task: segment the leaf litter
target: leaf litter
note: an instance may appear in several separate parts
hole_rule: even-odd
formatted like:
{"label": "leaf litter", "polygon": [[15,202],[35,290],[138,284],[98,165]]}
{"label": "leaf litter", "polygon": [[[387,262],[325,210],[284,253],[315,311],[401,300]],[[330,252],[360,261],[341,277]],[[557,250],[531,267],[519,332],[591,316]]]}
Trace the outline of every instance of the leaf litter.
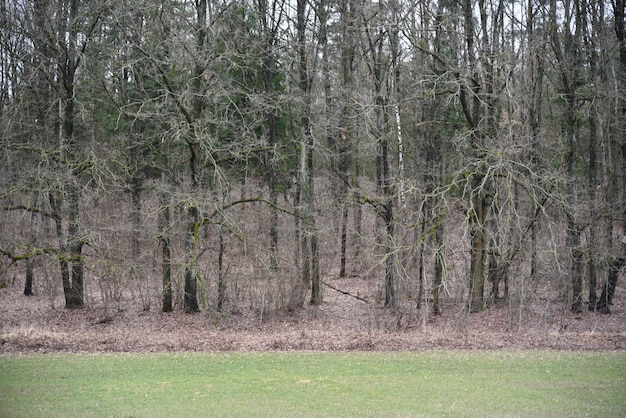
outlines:
{"label": "leaf litter", "polygon": [[0,354],[57,353],[77,353],[235,351],[277,351],[296,350],[319,351],[393,351],[450,349],[473,350],[626,350],[626,290],[619,285],[610,315],[588,312],[573,315],[564,307],[555,308],[547,315],[541,303],[529,304],[520,315],[511,312],[511,306],[504,301],[477,314],[468,314],[457,301],[443,301],[443,314],[434,315],[426,308],[417,309],[414,301],[403,301],[397,309],[382,309],[376,285],[366,285],[362,277],[351,277],[342,279],[325,279],[329,284],[352,294],[360,294],[367,302],[327,288],[324,293],[324,302],[319,306],[305,306],[295,311],[261,315],[241,309],[224,314],[213,312],[187,315],[179,310],[165,314],[154,309],[147,311],[130,303],[123,309],[105,312],[99,307],[70,310],[63,309],[62,299],[51,304],[48,295],[23,296],[20,286],[12,285],[0,289]]}

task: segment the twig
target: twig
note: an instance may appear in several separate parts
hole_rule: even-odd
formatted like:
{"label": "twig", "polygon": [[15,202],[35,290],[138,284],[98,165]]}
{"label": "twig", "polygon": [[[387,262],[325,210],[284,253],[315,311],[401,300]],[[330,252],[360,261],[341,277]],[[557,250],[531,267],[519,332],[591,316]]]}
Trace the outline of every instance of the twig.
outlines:
{"label": "twig", "polygon": [[321,281],[321,283],[336,291],[345,295],[350,296],[354,298],[362,301],[366,303],[368,303],[370,302],[366,299],[360,296],[351,294],[351,293],[337,288],[323,281]]}

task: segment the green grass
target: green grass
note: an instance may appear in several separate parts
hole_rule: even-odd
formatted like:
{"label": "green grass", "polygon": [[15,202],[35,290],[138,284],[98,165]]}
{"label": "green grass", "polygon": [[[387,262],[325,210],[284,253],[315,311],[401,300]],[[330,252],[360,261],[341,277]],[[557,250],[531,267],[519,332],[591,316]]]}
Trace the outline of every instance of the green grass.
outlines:
{"label": "green grass", "polygon": [[433,352],[373,353],[328,353],[300,352],[278,353],[231,353],[83,355],[37,355],[0,357],[0,417],[78,417],[101,416],[125,417],[266,416],[497,416],[585,416],[612,417],[626,416],[626,352],[564,352],[518,351],[508,352],[437,351]]}

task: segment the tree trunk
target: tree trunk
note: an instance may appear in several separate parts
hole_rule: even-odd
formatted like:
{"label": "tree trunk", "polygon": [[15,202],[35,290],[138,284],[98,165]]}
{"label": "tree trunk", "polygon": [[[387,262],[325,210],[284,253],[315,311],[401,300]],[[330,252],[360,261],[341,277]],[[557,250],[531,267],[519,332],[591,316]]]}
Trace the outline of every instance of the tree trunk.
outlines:
{"label": "tree trunk", "polygon": [[[424,237],[426,229],[426,223],[427,213],[431,213],[427,207],[427,202],[423,202],[421,214],[422,222],[418,222],[419,228],[416,226],[414,230],[414,242],[419,242],[417,253],[418,292],[417,299],[416,308],[420,310],[424,301],[425,289],[425,264],[424,259],[425,241]],[[434,287],[434,282],[433,284],[433,310],[436,311],[435,300],[436,300],[437,305],[439,301]]]}
{"label": "tree trunk", "polygon": [[26,273],[24,289],[24,295],[29,296],[33,295],[34,265],[33,266],[35,257],[34,252],[37,235],[37,222],[38,214],[36,211],[32,211],[30,217],[30,233],[28,246],[28,250],[29,256],[26,260]]}
{"label": "tree trunk", "polygon": [[499,225],[496,219],[497,215],[497,204],[494,203],[494,215],[490,221],[491,230],[490,231],[490,245],[488,265],[488,280],[492,285],[491,294],[489,298],[489,303],[494,303],[498,301],[500,297],[499,292],[499,287],[501,278],[498,263],[498,259],[497,254],[500,250],[499,229],[498,231]]}
{"label": "tree trunk", "polygon": [[[198,269],[197,252],[197,246],[199,226],[199,208],[193,204],[187,210],[186,252],[185,280],[184,289],[184,311],[187,313],[194,313],[199,311],[197,296]],[[192,191],[197,190],[197,188],[193,188]]]}
{"label": "tree trunk", "polygon": [[82,308],[84,305],[84,262],[82,254],[83,239],[80,233],[80,214],[79,191],[77,185],[71,184],[68,191],[68,215],[69,219],[68,228],[68,254],[71,265],[71,283],[69,297],[66,296],[66,308],[71,309]]}
{"label": "tree trunk", "polygon": [[[187,214],[186,245],[185,244],[186,256],[184,294],[184,312],[189,313],[199,312],[198,299],[198,262],[197,248],[200,224],[200,209],[198,201],[191,201],[186,208]],[[204,109],[204,102],[202,94],[204,70],[205,66],[200,57],[204,56],[204,47],[206,35],[207,0],[196,0],[197,25],[195,34],[196,44],[196,51],[198,55],[194,70],[194,81],[193,88],[195,95],[193,99],[193,115],[188,122],[192,125],[198,122]],[[194,138],[186,140],[189,151],[189,165],[191,181],[190,193],[193,200],[199,195],[200,155],[199,139],[194,137],[197,133],[193,132]]]}
{"label": "tree trunk", "polygon": [[583,252],[580,246],[580,240],[581,232],[579,226],[577,225],[575,213],[577,201],[577,194],[575,189],[576,179],[574,163],[577,143],[576,138],[576,127],[577,123],[574,113],[573,92],[568,105],[568,124],[566,131],[568,144],[566,164],[567,164],[567,171],[566,200],[568,207],[566,211],[567,236],[566,240],[570,258],[571,266],[570,271],[572,283],[572,297],[571,312],[580,313],[583,311],[584,299],[583,290],[584,285],[583,266]]}
{"label": "tree trunk", "polygon": [[389,144],[388,137],[384,129],[385,123],[385,117],[384,100],[381,95],[381,91],[377,88],[376,110],[376,128],[378,148],[377,161],[378,159],[378,169],[379,187],[382,194],[383,204],[381,210],[381,215],[384,223],[383,242],[383,248],[385,252],[385,307],[395,307],[397,303],[394,272],[395,260],[395,252],[393,247],[394,233],[393,185],[390,175],[389,150]]}
{"label": "tree trunk", "polygon": [[262,80],[267,110],[264,116],[263,133],[267,141],[268,150],[265,155],[265,166],[271,206],[270,211],[269,233],[270,243],[270,266],[272,270],[278,269],[278,212],[276,208],[278,203],[277,182],[277,148],[278,144],[277,125],[277,108],[275,102],[274,82],[276,58],[274,49],[279,22],[275,21],[275,9],[270,10],[268,0],[259,0],[257,4],[264,44],[262,64]]}
{"label": "tree trunk", "polygon": [[444,247],[443,239],[444,227],[439,218],[435,226],[434,233],[435,256],[434,267],[433,290],[433,312],[437,315],[441,314],[442,312],[440,304],[440,297],[443,286],[443,272],[444,262],[443,245]]}
{"label": "tree trunk", "polygon": [[[442,184],[444,173],[444,135],[435,123],[427,127],[426,136],[426,167],[424,178],[426,192],[429,197],[428,202],[424,202],[425,209],[422,216],[424,224],[429,217],[433,219],[434,271],[432,295],[433,313],[439,316],[442,312],[440,299],[443,288],[444,258],[444,229],[443,218],[439,208],[442,198],[434,193],[437,187]],[[450,35],[448,31],[454,24],[447,16],[451,11],[450,5],[445,1],[438,3],[435,20],[436,29],[433,40],[433,48],[436,54],[440,55],[445,48]],[[445,107],[442,105],[446,97],[439,92],[429,103],[428,119],[444,124]],[[430,56],[424,58],[431,60],[432,72],[437,75],[444,74],[447,70],[443,62]],[[424,37],[428,37],[427,33],[423,35]]]}
{"label": "tree trunk", "polygon": [[[545,54],[541,45],[543,45],[542,38],[536,39],[534,33],[534,16],[536,12],[532,2],[528,2],[528,9],[527,18],[528,22],[529,56],[529,78],[528,82],[530,89],[530,93],[528,109],[528,126],[531,143],[529,150],[531,168],[536,169],[539,165],[540,152],[539,143],[539,135],[542,122],[543,85],[544,75],[544,64]],[[531,224],[530,273],[530,278],[534,280],[537,276],[538,263],[537,236],[539,225],[538,220]],[[532,209],[533,217],[538,211],[537,202],[533,201]]]}
{"label": "tree trunk", "polygon": [[[341,62],[343,110],[337,147],[339,163],[338,164],[340,180],[341,221],[340,244],[341,253],[340,260],[340,277],[347,277],[348,239],[348,225],[350,186],[358,187],[358,179],[354,177],[359,168],[356,159],[357,143],[354,116],[354,106],[352,98],[354,91],[354,65],[356,36],[355,31],[356,20],[355,13],[355,6],[352,0],[342,0],[340,4],[341,24]],[[358,215],[354,214],[356,221]],[[356,194],[356,189],[351,191]]]}
{"label": "tree trunk", "polygon": [[626,263],[626,259],[613,259],[609,265],[607,282],[603,287],[602,293],[595,306],[597,312],[599,312],[607,314],[611,312],[610,307],[612,303],[616,288],[620,271]]}
{"label": "tree trunk", "polygon": [[[384,25],[376,25],[372,28],[371,21],[367,20],[364,25],[369,56],[367,63],[373,84],[374,105],[373,109],[374,117],[372,132],[376,142],[376,168],[377,190],[381,202],[377,206],[377,213],[382,221],[380,227],[381,245],[384,252],[385,266],[384,284],[385,292],[384,307],[393,308],[397,306],[396,284],[394,275],[395,263],[394,238],[395,233],[394,204],[394,197],[395,185],[391,177],[389,136],[387,130],[387,107],[391,86],[388,74],[385,46],[388,40],[389,33],[385,30]],[[384,4],[378,4],[379,11],[382,16],[387,12]]]}
{"label": "tree trunk", "polygon": [[[485,275],[485,263],[486,215],[484,181],[484,169],[481,162],[485,160],[484,137],[479,128],[483,115],[481,98],[488,100],[481,90],[479,67],[475,42],[474,8],[471,0],[463,0],[463,14],[465,43],[470,75],[468,80],[457,80],[461,83],[459,97],[463,113],[470,131],[470,144],[473,162],[478,165],[471,174],[471,194],[468,224],[471,242],[470,247],[470,291],[468,307],[470,312],[480,312],[484,306],[483,302]],[[485,6],[481,3],[481,13]]]}
{"label": "tree trunk", "polygon": [[279,236],[278,229],[278,212],[276,208],[278,204],[278,196],[276,184],[277,183],[276,174],[276,157],[275,153],[276,139],[276,134],[275,130],[276,126],[275,116],[273,112],[268,117],[268,123],[270,127],[269,141],[269,145],[272,149],[268,154],[267,168],[268,184],[270,201],[272,205],[270,209],[270,230],[269,234],[270,238],[270,265],[272,270],[278,270],[278,240]]}
{"label": "tree trunk", "polygon": [[[138,144],[131,144],[131,164],[132,176],[130,180],[131,206],[132,235],[131,238],[131,256],[134,267],[139,266],[140,262],[141,244],[142,216],[141,212],[142,206],[141,193],[142,195],[143,184],[139,170]],[[131,269],[131,276],[135,269],[135,268]]]}
{"label": "tree trunk", "polygon": [[583,293],[583,261],[582,263],[583,253],[578,247],[573,250],[571,271],[572,277],[572,285],[573,298],[572,300],[571,311],[575,313],[582,313],[583,311],[584,300]]}
{"label": "tree trunk", "polygon": [[470,285],[470,295],[469,312],[480,312],[484,307],[483,295],[484,297],[485,267],[485,202],[484,193],[480,189],[482,180],[482,176],[476,175],[473,184],[474,196],[472,200],[473,206],[471,217],[471,264],[470,272],[471,276]]}
{"label": "tree trunk", "polygon": [[[347,199],[345,198],[341,209],[342,211],[341,222],[340,245],[341,256],[340,257],[340,271],[339,276],[343,278],[347,277],[346,264],[347,266],[347,229],[349,210]],[[347,195],[347,191],[344,194],[345,197]]]}
{"label": "tree trunk", "polygon": [[[588,171],[589,225],[589,239],[587,243],[588,255],[588,310],[595,310],[597,299],[597,264],[600,252],[599,233],[601,217],[597,217],[596,190],[598,185],[596,180],[597,172],[597,154],[601,122],[601,105],[592,99],[589,108],[589,135],[588,154],[589,162]],[[589,13],[583,13],[584,26],[590,29],[589,34],[584,30],[583,41],[588,54],[589,66],[589,78],[592,87],[608,84],[605,68],[599,68],[600,56],[598,52],[600,48],[597,38],[602,36],[606,31],[604,23],[604,5],[598,5],[592,2],[589,6]]]}
{"label": "tree trunk", "polygon": [[75,77],[81,58],[77,51],[78,33],[78,10],[80,2],[76,0],[72,0],[69,5],[69,9],[62,10],[61,30],[59,34],[66,48],[66,54],[62,54],[59,58],[60,62],[59,68],[61,81],[59,104],[60,126],[60,150],[67,150],[66,155],[67,160],[73,163],[73,167],[69,167],[65,170],[67,175],[66,186],[68,217],[68,229],[65,247],[68,266],[71,273],[71,278],[68,272],[63,271],[66,267],[62,266],[62,275],[67,274],[68,277],[63,276],[64,284],[66,303],[65,307],[69,309],[83,308],[84,304],[83,294],[84,282],[84,262],[82,254],[83,239],[81,235],[80,202],[80,171],[77,166],[79,147],[74,131]]}
{"label": "tree trunk", "polygon": [[59,256],[58,254],[61,275],[66,307],[67,307],[70,301],[71,288],[71,284],[67,249],[67,245],[65,233],[63,225],[61,209],[58,199],[56,197],[54,192],[49,192],[49,200],[51,208],[51,213],[54,220],[57,238],[59,246]]}
{"label": "tree trunk", "polygon": [[598,232],[597,234],[598,223],[596,220],[596,207],[595,203],[596,195],[596,141],[597,134],[596,127],[595,106],[592,105],[589,118],[589,127],[590,131],[589,140],[589,172],[588,176],[589,204],[589,216],[590,222],[589,227],[588,258],[588,281],[589,285],[588,294],[588,309],[594,311],[597,300],[596,286],[597,288],[597,272],[596,263],[598,243]]}
{"label": "tree trunk", "polygon": [[377,157],[378,163],[377,176],[379,179],[379,188],[382,195],[383,203],[381,209],[381,215],[384,223],[383,242],[383,248],[385,252],[385,307],[395,307],[397,303],[394,272],[395,260],[395,252],[393,247],[394,235],[394,231],[393,184],[390,176],[389,149],[389,144],[388,137],[384,129],[385,123],[384,99],[380,96],[381,92],[378,90],[376,102],[376,126],[378,149]]}
{"label": "tree trunk", "polygon": [[[595,309],[602,313],[610,313],[610,308],[617,284],[620,271],[626,263],[626,204],[623,199],[626,194],[626,138],[623,134],[626,129],[626,17],[626,2],[622,0],[616,0],[613,4],[614,26],[619,48],[619,66],[621,70],[617,75],[617,80],[618,85],[616,101],[617,106],[616,113],[615,129],[616,135],[615,142],[621,155],[621,164],[617,163],[616,176],[612,177],[610,183],[610,191],[607,195],[608,200],[613,200],[610,192],[614,192],[618,197],[617,212],[616,220],[621,218],[621,244],[618,256],[611,259],[609,263],[607,279],[605,283],[600,297],[595,304]],[[608,221],[608,239],[612,245],[613,227],[613,216],[610,215]],[[618,191],[618,186],[621,181],[622,189]]]}
{"label": "tree trunk", "polygon": [[[570,260],[570,277],[572,285],[572,296],[571,311],[578,313],[583,311],[583,297],[582,251],[580,244],[581,231],[577,221],[577,181],[575,167],[576,152],[578,145],[579,122],[577,115],[578,100],[577,93],[579,73],[581,65],[581,30],[586,30],[582,24],[582,15],[587,11],[582,11],[578,3],[573,8],[574,16],[569,9],[563,26],[559,29],[559,23],[556,0],[550,0],[550,10],[552,45],[559,71],[559,92],[563,98],[565,109],[565,125],[562,130],[566,144],[566,180],[565,191],[566,244]],[[575,33],[572,33],[572,23],[574,28]],[[573,16],[576,21],[571,21]]]}
{"label": "tree trunk", "polygon": [[396,307],[397,303],[396,289],[394,272],[395,260],[395,253],[393,249],[394,230],[393,201],[390,196],[386,201],[384,216],[386,236],[385,239],[385,250],[386,254],[385,263],[385,302],[384,306],[390,308]]}
{"label": "tree trunk", "polygon": [[169,312],[173,311],[172,296],[171,254],[170,235],[170,201],[169,194],[166,190],[167,185],[165,181],[165,174],[163,172],[161,186],[162,188],[159,215],[159,229],[158,234],[161,247],[162,282],[162,312]]}
{"label": "tree trunk", "polygon": [[575,215],[571,212],[574,210],[576,202],[576,193],[574,189],[575,176],[574,172],[575,138],[574,133],[570,131],[569,148],[567,160],[568,169],[567,202],[569,207],[566,211],[567,227],[567,247],[570,254],[571,266],[570,270],[572,283],[572,303],[571,308],[572,312],[579,313],[583,311],[583,305],[584,301],[583,292],[583,274],[582,257],[583,253],[580,247],[580,231],[576,222]]}
{"label": "tree trunk", "polygon": [[302,188],[303,222],[303,241],[302,245],[303,255],[303,283],[311,282],[311,305],[320,305],[322,301],[320,285],[319,258],[317,243],[318,239],[315,216],[313,157],[314,143],[310,125],[311,101],[310,95],[311,81],[307,64],[306,41],[306,0],[297,0],[297,22],[299,54],[299,84],[302,103],[301,112],[301,124],[302,134],[300,146],[300,179]]}
{"label": "tree trunk", "polygon": [[[618,91],[617,132],[621,137],[621,152],[622,162],[621,167],[622,189],[621,194],[622,198],[621,203],[621,219],[622,223],[621,228],[622,237],[620,259],[626,260],[626,228],[626,194],[626,138],[623,134],[626,130],[626,38],[625,34],[626,30],[626,2],[623,0],[615,0],[614,4],[615,30],[619,44],[619,55],[620,69],[618,79],[619,86]],[[607,306],[609,305],[613,294],[608,292],[612,287],[613,293],[617,282],[617,273],[612,279],[610,276],[607,284]]]}
{"label": "tree trunk", "polygon": [[218,265],[218,276],[217,309],[218,312],[223,312],[224,304],[226,296],[226,287],[224,270],[223,265],[223,258],[225,250],[224,233],[221,227],[219,229],[219,242]]}
{"label": "tree trunk", "polygon": [[[199,236],[200,220],[200,210],[198,206],[198,202],[192,201],[186,209],[187,215],[186,242],[185,247],[186,255],[185,272],[184,295],[184,312],[191,313],[199,312],[197,294],[198,272],[197,245]],[[189,163],[191,179],[191,186],[190,193],[193,199],[198,196],[199,188],[198,174],[199,169],[198,164],[198,155],[197,144],[188,141],[188,147],[190,152]]]}

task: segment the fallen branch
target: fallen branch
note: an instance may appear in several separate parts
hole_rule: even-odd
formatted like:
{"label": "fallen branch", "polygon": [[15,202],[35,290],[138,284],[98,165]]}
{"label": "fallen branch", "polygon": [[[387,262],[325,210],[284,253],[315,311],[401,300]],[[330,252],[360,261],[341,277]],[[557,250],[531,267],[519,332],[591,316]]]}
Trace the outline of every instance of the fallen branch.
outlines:
{"label": "fallen branch", "polygon": [[360,296],[351,294],[352,293],[337,288],[323,281],[321,281],[321,283],[338,292],[343,294],[354,298],[369,304],[369,301],[366,299]]}

